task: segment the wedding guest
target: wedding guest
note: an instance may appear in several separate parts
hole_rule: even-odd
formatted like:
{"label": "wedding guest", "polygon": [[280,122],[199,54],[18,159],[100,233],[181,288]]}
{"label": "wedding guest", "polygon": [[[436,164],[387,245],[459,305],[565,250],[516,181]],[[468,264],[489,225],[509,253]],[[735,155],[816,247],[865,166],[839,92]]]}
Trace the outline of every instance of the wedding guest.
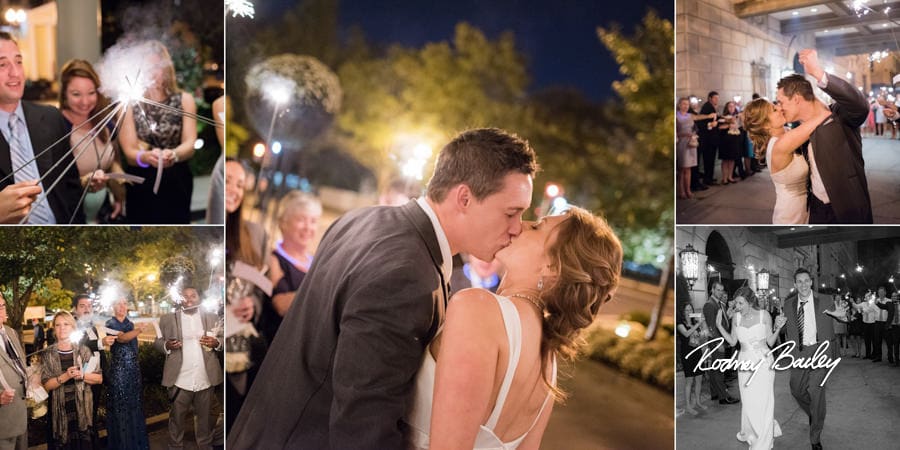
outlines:
{"label": "wedding guest", "polygon": [[848,311],[849,321],[848,329],[850,346],[854,349],[854,358],[860,358],[861,347],[863,346],[864,325],[861,311],[859,309],[860,298],[855,299],[851,298],[848,304],[850,308]]}
{"label": "wedding guest", "polygon": [[874,306],[874,295],[867,294],[866,298],[856,306],[862,314],[863,320],[863,327],[866,359],[875,359],[876,350],[875,347],[875,331],[877,318],[880,314],[880,310]]}
{"label": "wedding guest", "polygon": [[690,102],[688,98],[683,97],[678,100],[676,115],[676,125],[677,131],[676,152],[678,197],[688,199],[692,198],[691,189],[691,174],[692,168],[697,166],[697,145],[699,141],[694,136],[694,121],[690,112]]}
{"label": "wedding guest", "polygon": [[[112,111],[102,112],[109,104],[109,100],[99,92],[101,80],[88,61],[75,59],[69,61],[63,66],[60,77],[60,109],[67,122],[71,134],[69,138],[72,154],[75,159],[82,185],[89,190],[83,200],[83,206],[87,220],[105,223],[115,220],[121,212],[125,198],[125,188],[120,180],[111,180],[107,173],[123,171],[118,161],[118,153],[110,132],[116,123],[114,119],[103,124]],[[103,210],[107,210],[106,214],[98,215]],[[113,201],[109,200],[112,193]]]}
{"label": "wedding guest", "polygon": [[692,415],[697,415],[698,411],[693,408],[708,409],[702,402],[700,397],[702,389],[703,373],[697,369],[700,361],[701,352],[691,352],[708,340],[708,334],[702,314],[695,314],[690,297],[690,288],[685,278],[679,273],[676,278],[678,285],[676,292],[677,302],[676,309],[677,337],[676,344],[685,380],[684,393],[685,411]]}
{"label": "wedding guest", "polygon": [[708,100],[702,107],[699,113],[695,118],[698,130],[699,138],[699,147],[698,154],[702,156],[703,162],[703,183],[708,186],[715,184],[714,174],[715,168],[715,160],[719,145],[719,133],[717,127],[717,109],[719,98],[718,92],[714,91],[710,91],[708,95]]}
{"label": "wedding guest", "polygon": [[[196,103],[190,94],[179,89],[172,61],[165,46],[156,40],[145,43],[149,59],[146,63],[154,71],[150,75],[154,81],[142,95],[149,100],[180,110],[184,113],[145,103],[140,105],[140,112],[135,112],[136,106],[131,106],[127,109],[119,136],[119,141],[127,163],[125,172],[145,178],[144,183],[127,185],[126,218],[130,224],[188,224],[191,218],[191,198],[193,190],[193,178],[188,161],[194,154],[194,145],[197,137],[196,120],[189,114],[196,114]],[[158,192],[153,192],[158,166],[164,169]]]}
{"label": "wedding guest", "polygon": [[734,178],[735,161],[740,161],[742,154],[742,147],[743,141],[741,137],[740,129],[742,125],[735,102],[729,101],[724,106],[718,123],[719,141],[719,158],[721,162],[722,179],[721,184],[725,185],[738,182]]}
{"label": "wedding guest", "polygon": [[[45,390],[50,393],[49,406],[49,418],[55,449],[94,449],[93,434],[93,396],[89,386],[101,384],[103,379],[99,363],[87,347],[79,343],[73,343],[70,338],[76,327],[75,318],[69,313],[64,311],[56,314],[53,319],[58,341],[42,354],[41,363],[41,381]],[[93,369],[83,373],[85,366]]]}
{"label": "wedding guest", "polygon": [[498,260],[484,261],[472,255],[466,255],[464,259],[461,257],[458,265],[454,261],[454,268],[451,278],[451,296],[456,293],[464,289],[473,287],[485,289],[495,293],[501,281],[501,270],[502,266]]}
{"label": "wedding guest", "polygon": [[155,347],[167,355],[163,370],[162,385],[168,389],[171,405],[168,423],[168,444],[170,448],[183,448],[184,427],[188,412],[192,410],[195,418],[195,435],[198,447],[202,449],[210,448],[212,440],[213,427],[211,411],[215,387],[222,383],[223,369],[218,357],[210,350],[222,351],[222,328],[217,326],[219,317],[212,313],[199,312],[199,294],[193,286],[185,286],[180,290],[183,300],[181,310],[161,316],[159,326],[162,336],[155,341]]}
{"label": "wedding guest", "polygon": [[[717,324],[716,318],[719,311],[728,311],[727,300],[728,296],[721,281],[715,280],[710,284],[709,297],[703,308],[704,321],[708,324]],[[739,402],[739,400],[731,396],[728,391],[722,371],[710,371],[708,374],[710,385],[711,400],[718,400],[720,404],[733,404]],[[710,340],[722,337],[717,328],[708,326]],[[718,359],[724,359],[727,353],[724,344],[712,356]],[[731,316],[727,313],[724,318],[724,326],[726,330],[730,330],[731,326],[730,322]]]}
{"label": "wedding guest", "polygon": [[[265,249],[267,237],[263,228],[256,223],[243,219],[243,203],[246,180],[246,170],[241,162],[230,158],[225,162],[226,260],[230,269],[237,260],[261,271],[265,266]],[[235,366],[227,363],[226,390],[226,428],[230,429],[231,425],[236,418],[247,392],[252,384],[259,365],[265,354],[265,341],[254,337],[255,329],[242,336],[229,338],[229,343],[240,340],[246,348],[241,351],[248,357]],[[241,323],[256,322],[254,318],[262,309],[262,305],[268,298],[260,289],[254,289],[247,295],[235,299],[229,298],[226,307]],[[226,360],[237,361],[236,353],[229,351],[226,355]],[[230,282],[232,277],[229,272],[228,277]]]}
{"label": "wedding guest", "polygon": [[127,299],[121,298],[113,303],[114,316],[105,323],[106,328],[120,333],[116,335],[107,335],[104,339],[104,346],[110,349],[110,360],[107,375],[106,426],[108,433],[107,447],[112,449],[133,450],[144,450],[149,448],[142,402],[142,382],[138,354],[138,336],[144,331],[144,325],[134,325],[127,315],[128,310]]}
{"label": "wedding guest", "polygon": [[225,222],[224,195],[225,184],[224,177],[225,155],[225,138],[224,134],[225,126],[225,118],[226,96],[221,96],[214,101],[212,105],[213,118],[216,123],[216,135],[222,151],[212,171],[211,177],[206,220],[208,224],[221,224]]}
{"label": "wedding guest", "polygon": [[[833,328],[836,342],[839,347],[839,351],[842,357],[843,355],[843,349],[849,348],[847,340],[848,325],[848,321],[847,317],[832,317],[833,323]],[[841,309],[844,310],[848,310],[849,306],[840,294],[833,294],[833,305],[835,310]]]}
{"label": "wedding guest", "polygon": [[37,318],[33,318],[32,323],[34,334],[33,344],[34,350],[32,350],[36,352],[44,348],[45,340],[45,334],[43,326]]}
{"label": "wedding guest", "polygon": [[883,306],[888,302],[886,295],[886,288],[880,285],[877,290],[877,295],[871,305],[875,310],[875,322],[872,333],[873,349],[873,362],[881,362],[883,353],[884,330],[889,322],[887,308]]}
{"label": "wedding guest", "polygon": [[[84,332],[79,344],[84,347],[90,350],[93,357],[99,358],[101,372],[105,374],[109,367],[108,363],[107,354],[104,350],[110,348],[104,346],[97,329],[93,322],[93,302],[90,296],[86,294],[77,294],[73,299],[72,303],[73,311],[73,315],[76,321],[76,327]],[[103,393],[104,386],[100,384],[95,384],[90,387],[92,394],[92,423],[99,423],[99,414],[100,407],[105,401],[105,396]],[[94,442],[99,442],[99,431],[96,427],[92,429]]]}
{"label": "wedding guest", "polygon": [[26,391],[25,387],[27,379],[25,352],[14,329],[6,325],[8,317],[6,300],[0,293],[0,348],[0,379],[3,383],[0,387],[0,450],[26,450],[28,446]]}
{"label": "wedding guest", "polygon": [[270,344],[281,323],[282,318],[291,305],[302,282],[313,260],[312,248],[318,228],[318,223],[323,211],[321,203],[315,196],[299,191],[291,191],[281,199],[278,217],[278,223],[282,237],[276,244],[269,257],[269,277],[274,286],[270,301],[264,302],[263,306],[260,329]]}
{"label": "wedding guest", "polygon": [[[0,218],[6,223],[17,223],[28,215],[28,224],[85,223],[84,214],[79,205],[81,189],[77,168],[72,163],[69,141],[63,138],[67,133],[64,118],[56,108],[22,100],[25,84],[22,55],[16,42],[9,33],[0,30],[0,61],[6,61],[7,69],[0,72],[0,153],[7,157],[0,159],[0,172],[14,175],[5,178],[0,184]],[[47,156],[35,159],[35,155],[48,150]],[[53,183],[58,183],[52,190],[47,191]]]}
{"label": "wedding guest", "polygon": [[879,319],[876,326],[880,330],[881,338],[876,340],[878,348],[882,347],[882,340],[887,348],[888,362],[892,364],[896,361],[894,357],[895,351],[892,336],[892,325],[895,320],[895,315],[896,309],[894,303],[886,297],[886,288],[883,286],[878,289],[879,296],[875,302],[875,306],[882,310],[879,315]]}

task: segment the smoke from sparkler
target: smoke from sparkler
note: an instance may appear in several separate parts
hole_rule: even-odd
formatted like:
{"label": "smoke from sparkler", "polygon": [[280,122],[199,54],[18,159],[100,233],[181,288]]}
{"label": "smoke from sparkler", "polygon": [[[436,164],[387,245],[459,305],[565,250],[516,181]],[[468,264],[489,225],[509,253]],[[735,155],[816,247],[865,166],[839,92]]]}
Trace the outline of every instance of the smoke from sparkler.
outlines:
{"label": "smoke from sparkler", "polygon": [[134,43],[121,42],[108,49],[97,66],[97,71],[101,81],[100,91],[115,101],[130,102],[143,98],[145,92],[163,72],[167,62],[161,60],[150,45],[146,42]]}

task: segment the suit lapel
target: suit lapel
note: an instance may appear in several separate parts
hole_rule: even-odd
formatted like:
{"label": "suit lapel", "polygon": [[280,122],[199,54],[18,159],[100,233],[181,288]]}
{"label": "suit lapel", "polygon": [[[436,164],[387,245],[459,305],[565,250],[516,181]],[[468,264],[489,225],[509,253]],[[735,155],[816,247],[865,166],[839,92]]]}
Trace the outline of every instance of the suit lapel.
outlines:
{"label": "suit lapel", "polygon": [[[44,138],[46,129],[44,122],[46,119],[43,113],[39,110],[32,107],[33,105],[23,101],[22,104],[25,120],[39,172],[42,176],[47,173],[54,163],[52,151],[46,151],[52,142],[47,142]],[[51,183],[56,180],[50,180],[49,183]],[[49,184],[45,180],[45,185]]]}
{"label": "suit lapel", "polygon": [[440,316],[442,321],[444,314],[444,310],[449,299],[449,279],[445,277],[442,270],[443,258],[437,236],[431,221],[427,215],[416,202],[412,200],[401,207],[404,214],[410,221],[413,225],[421,239],[425,242],[441,283],[441,290],[443,298],[443,303],[440,307]]}

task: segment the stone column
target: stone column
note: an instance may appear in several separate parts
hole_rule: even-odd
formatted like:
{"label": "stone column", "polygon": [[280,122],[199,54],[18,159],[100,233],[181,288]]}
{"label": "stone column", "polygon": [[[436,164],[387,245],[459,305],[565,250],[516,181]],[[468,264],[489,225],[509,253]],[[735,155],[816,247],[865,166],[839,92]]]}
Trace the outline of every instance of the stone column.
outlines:
{"label": "stone column", "polygon": [[101,9],[100,0],[57,0],[58,17],[57,32],[57,74],[64,63],[73,58],[86,60],[94,65],[99,61],[101,54]]}

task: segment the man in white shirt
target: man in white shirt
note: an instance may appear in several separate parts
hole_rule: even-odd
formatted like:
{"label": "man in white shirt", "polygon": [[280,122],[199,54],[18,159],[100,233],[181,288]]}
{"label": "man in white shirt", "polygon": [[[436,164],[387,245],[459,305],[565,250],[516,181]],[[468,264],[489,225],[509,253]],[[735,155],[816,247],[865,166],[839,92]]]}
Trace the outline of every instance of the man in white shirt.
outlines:
{"label": "man in white shirt", "polygon": [[169,431],[169,449],[183,449],[184,426],[187,413],[193,408],[193,412],[196,417],[196,427],[195,431],[198,447],[202,450],[211,449],[212,433],[213,426],[210,412],[215,388],[223,382],[223,368],[220,360],[211,350],[221,351],[222,335],[222,327],[218,326],[218,317],[214,314],[199,311],[199,295],[195,287],[187,286],[182,289],[181,294],[183,298],[181,310],[161,317],[159,325],[162,336],[156,340],[155,346],[167,354],[163,372],[162,385],[168,388],[171,407],[168,427]]}
{"label": "man in white shirt", "polygon": [[[824,312],[827,307],[831,305],[831,300],[824,298],[820,299],[812,290],[813,282],[810,274],[805,268],[798,268],[794,275],[794,285],[798,292],[798,296],[785,299],[784,316],[779,316],[778,321],[784,321],[787,339],[795,344],[791,354],[794,358],[811,358],[824,343],[828,341],[827,357],[836,358],[838,349],[834,342],[833,321]],[[822,448],[820,437],[824,426],[826,410],[825,387],[822,382],[829,371],[825,368],[792,368],[790,374],[791,394],[810,419],[810,442],[814,450]]]}

